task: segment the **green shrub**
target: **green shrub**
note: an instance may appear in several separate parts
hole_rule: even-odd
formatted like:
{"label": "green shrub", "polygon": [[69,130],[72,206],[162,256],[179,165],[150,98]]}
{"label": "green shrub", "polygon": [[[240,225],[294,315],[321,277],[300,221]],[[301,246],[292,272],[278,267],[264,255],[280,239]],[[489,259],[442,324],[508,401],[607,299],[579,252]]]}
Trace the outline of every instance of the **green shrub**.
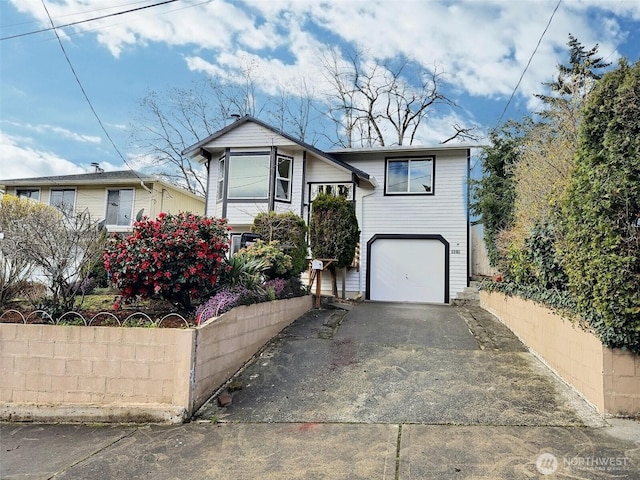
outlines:
{"label": "green shrub", "polygon": [[218,283],[218,288],[241,286],[248,289],[252,289],[258,287],[264,280],[264,271],[270,268],[265,259],[243,255],[235,255],[231,258],[225,260],[226,268],[222,269]]}
{"label": "green shrub", "polygon": [[353,260],[360,233],[354,205],[344,197],[320,194],[313,201],[310,224],[310,237],[311,249],[315,258],[334,258],[338,260],[331,267],[343,268],[349,266]]}
{"label": "green shrub", "polygon": [[563,201],[564,237],[562,243],[563,262],[568,276],[569,289],[581,311],[593,313],[597,319],[592,326],[597,330],[605,344],[612,347],[625,347],[640,353],[640,66],[640,62],[630,67],[624,60],[617,69],[604,75],[595,88],[585,108],[580,134],[575,171]]}
{"label": "green shrub", "polygon": [[292,262],[292,275],[297,275],[307,269],[308,259],[307,261],[308,247],[306,239],[307,227],[303,219],[299,216],[291,212],[279,213],[273,212],[265,212],[258,214],[254,219],[252,228],[252,232],[259,234],[264,241],[269,242],[275,240],[279,242],[279,247],[287,254],[291,256]]}
{"label": "green shrub", "polygon": [[535,225],[529,237],[525,242],[525,245],[528,250],[535,281],[541,288],[556,290],[566,290],[568,281],[566,273],[561,263],[561,259],[557,251],[556,244],[557,238],[556,227],[549,223]]}
{"label": "green shrub", "polygon": [[240,261],[247,262],[252,260],[264,263],[264,273],[267,279],[282,278],[288,278],[298,274],[294,272],[291,256],[283,252],[279,245],[279,241],[274,241],[266,242],[262,240],[258,240],[253,244],[238,251],[235,256],[240,257]]}

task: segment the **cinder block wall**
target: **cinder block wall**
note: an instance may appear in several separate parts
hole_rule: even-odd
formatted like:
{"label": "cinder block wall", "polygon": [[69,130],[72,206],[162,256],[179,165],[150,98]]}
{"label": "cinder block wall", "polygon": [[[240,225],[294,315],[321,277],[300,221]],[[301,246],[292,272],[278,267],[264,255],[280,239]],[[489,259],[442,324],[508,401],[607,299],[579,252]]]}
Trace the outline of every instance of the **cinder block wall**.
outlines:
{"label": "cinder block wall", "polygon": [[274,336],[293,321],[312,308],[312,296],[306,296],[285,301],[274,301],[235,308],[212,321],[205,323],[197,329],[195,371],[195,390],[193,400],[193,411],[197,410],[207,399],[213,391],[227,380]]}
{"label": "cinder block wall", "polygon": [[280,330],[311,308],[311,295],[294,299],[269,302],[236,309],[195,329],[168,329],[5,324],[0,324],[0,419],[19,421],[95,421],[177,423],[189,418],[200,405]]}
{"label": "cinder block wall", "polygon": [[537,355],[564,380],[571,385],[586,399],[595,406],[600,414],[605,415],[640,417],[640,357],[620,350],[605,348],[595,334],[584,330],[570,321],[557,315],[547,308],[532,301],[493,292],[481,291],[481,306],[498,318],[516,334],[531,351]]}
{"label": "cinder block wall", "polygon": [[[168,406],[173,415],[185,416],[189,402],[189,380],[194,334],[193,330],[8,324],[0,324],[0,368],[3,386],[0,390],[0,402],[5,403],[4,413],[11,414],[11,405],[35,404],[38,408],[14,409],[13,419],[24,420],[65,416],[69,406],[82,407],[84,414],[98,406],[108,405],[109,417],[117,414],[134,419],[139,413],[139,406],[145,404]],[[103,414],[97,410],[89,415],[94,419],[100,419]]]}

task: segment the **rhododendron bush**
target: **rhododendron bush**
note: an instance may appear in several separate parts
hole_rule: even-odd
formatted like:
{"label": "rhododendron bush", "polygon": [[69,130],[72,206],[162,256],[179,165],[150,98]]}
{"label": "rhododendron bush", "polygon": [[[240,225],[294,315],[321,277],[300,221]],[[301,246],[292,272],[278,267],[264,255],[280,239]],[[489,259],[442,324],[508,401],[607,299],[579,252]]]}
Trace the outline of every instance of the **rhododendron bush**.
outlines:
{"label": "rhododendron bush", "polygon": [[136,297],[145,298],[161,298],[177,304],[185,310],[189,310],[194,299],[208,298],[213,292],[221,270],[224,266],[223,260],[229,247],[229,228],[225,220],[185,213],[175,215],[161,213],[157,220],[145,219],[134,224],[132,233],[124,238],[114,237],[105,250],[104,263],[106,269],[125,302]]}

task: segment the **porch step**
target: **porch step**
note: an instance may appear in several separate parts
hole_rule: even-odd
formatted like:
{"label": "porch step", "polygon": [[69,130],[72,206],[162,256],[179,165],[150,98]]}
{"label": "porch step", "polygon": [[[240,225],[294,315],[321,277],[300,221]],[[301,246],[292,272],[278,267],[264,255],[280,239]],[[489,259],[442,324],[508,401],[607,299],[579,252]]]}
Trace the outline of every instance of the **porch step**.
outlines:
{"label": "porch step", "polygon": [[462,292],[457,293],[456,298],[453,299],[452,303],[457,305],[469,303],[478,303],[480,299],[479,290],[482,282],[476,281],[471,281],[469,286],[465,288]]}

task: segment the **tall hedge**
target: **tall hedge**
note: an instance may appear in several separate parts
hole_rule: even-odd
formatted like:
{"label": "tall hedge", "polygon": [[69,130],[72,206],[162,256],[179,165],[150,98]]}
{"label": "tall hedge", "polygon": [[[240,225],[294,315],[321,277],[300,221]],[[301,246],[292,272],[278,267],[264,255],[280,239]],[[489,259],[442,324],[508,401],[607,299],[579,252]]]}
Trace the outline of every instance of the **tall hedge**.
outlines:
{"label": "tall hedge", "polygon": [[334,258],[338,259],[332,266],[343,268],[348,266],[352,263],[359,238],[359,228],[354,205],[344,197],[320,194],[313,201],[310,224],[310,240],[311,250],[314,258]]}
{"label": "tall hedge", "polygon": [[258,214],[254,219],[252,227],[252,232],[259,234],[265,242],[277,241],[279,246],[283,252],[291,257],[293,265],[291,275],[295,276],[307,269],[307,253],[308,249],[306,237],[307,227],[302,217],[291,212],[279,213],[271,211]]}
{"label": "tall hedge", "polygon": [[586,106],[580,133],[575,172],[567,190],[563,203],[564,231],[565,236],[562,246],[563,260],[569,280],[569,288],[581,311],[593,313],[591,322],[607,346],[624,347],[640,352],[640,62],[630,67],[624,60],[617,69],[604,75],[594,90]]}

